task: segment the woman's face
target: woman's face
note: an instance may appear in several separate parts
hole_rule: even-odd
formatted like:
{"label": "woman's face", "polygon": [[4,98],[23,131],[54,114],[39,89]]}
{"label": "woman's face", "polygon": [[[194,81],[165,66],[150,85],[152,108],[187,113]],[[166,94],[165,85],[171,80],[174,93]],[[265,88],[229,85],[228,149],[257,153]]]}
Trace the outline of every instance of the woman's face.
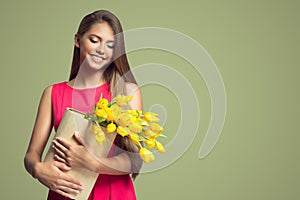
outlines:
{"label": "woman's face", "polygon": [[114,32],[110,26],[107,22],[100,22],[102,23],[97,23],[91,26],[91,28],[81,37],[75,36],[75,44],[80,50],[80,64],[84,61],[92,68],[98,70],[102,68],[110,63],[113,57],[113,52],[115,44],[114,43]]}

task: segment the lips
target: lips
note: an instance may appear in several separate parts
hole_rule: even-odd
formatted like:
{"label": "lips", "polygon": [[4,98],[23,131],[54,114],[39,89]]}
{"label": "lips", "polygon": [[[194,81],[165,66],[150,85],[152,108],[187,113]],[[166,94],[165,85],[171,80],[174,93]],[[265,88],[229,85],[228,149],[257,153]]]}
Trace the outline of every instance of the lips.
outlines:
{"label": "lips", "polygon": [[96,55],[90,55],[93,61],[97,63],[102,63],[105,59],[106,58]]}

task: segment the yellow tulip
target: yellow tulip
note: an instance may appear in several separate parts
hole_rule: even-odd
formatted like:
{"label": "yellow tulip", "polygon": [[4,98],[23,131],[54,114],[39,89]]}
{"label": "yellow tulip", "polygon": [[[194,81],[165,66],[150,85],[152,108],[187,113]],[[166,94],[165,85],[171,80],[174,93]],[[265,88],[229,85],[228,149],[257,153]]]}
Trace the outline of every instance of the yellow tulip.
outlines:
{"label": "yellow tulip", "polygon": [[141,116],[138,116],[130,115],[130,118],[132,122],[143,126],[146,124],[143,124],[143,121],[147,123],[148,126],[148,122],[147,122],[144,120],[143,120]]}
{"label": "yellow tulip", "polygon": [[146,120],[142,119],[139,121],[140,125],[145,126],[149,126],[149,124]]}
{"label": "yellow tulip", "polygon": [[158,124],[156,123],[151,123],[150,126],[150,128],[154,133],[159,134],[163,132],[164,130],[164,128]]}
{"label": "yellow tulip", "polygon": [[111,108],[107,108],[106,113],[107,113],[107,117],[106,120],[109,121],[113,121],[114,119],[113,115],[112,110]]}
{"label": "yellow tulip", "polygon": [[97,104],[97,107],[100,108],[105,109],[108,105],[108,100],[106,98],[102,98]]}
{"label": "yellow tulip", "polygon": [[153,132],[150,128],[147,129],[142,132],[142,135],[147,138],[152,138],[153,139],[157,137],[157,134]]}
{"label": "yellow tulip", "polygon": [[146,112],[144,115],[144,119],[149,122],[158,122],[159,121],[158,114],[157,114],[153,112]]}
{"label": "yellow tulip", "polygon": [[135,110],[126,110],[126,112],[134,116],[138,115],[137,114]]}
{"label": "yellow tulip", "polygon": [[136,134],[129,134],[129,139],[137,145],[140,146],[141,145],[139,141],[139,136]]}
{"label": "yellow tulip", "polygon": [[134,116],[131,115],[130,118],[133,123],[138,123],[139,122],[138,119],[139,121],[138,117]]}
{"label": "yellow tulip", "polygon": [[133,96],[131,95],[127,96],[126,97],[126,101],[129,102],[132,100]]}
{"label": "yellow tulip", "polygon": [[130,135],[131,132],[130,131],[127,127],[119,126],[117,128],[117,133],[123,137]]}
{"label": "yellow tulip", "polygon": [[113,104],[111,107],[113,118],[115,119],[121,114],[122,110],[122,108],[116,104]]}
{"label": "yellow tulip", "polygon": [[139,152],[141,159],[145,162],[150,162],[154,161],[155,158],[154,157],[153,153],[147,149],[145,148],[141,148]]}
{"label": "yellow tulip", "polygon": [[127,114],[129,113],[121,113],[117,118],[117,119],[116,123],[121,126],[125,126],[123,127],[127,126],[132,123],[132,122],[129,115]]}
{"label": "yellow tulip", "polygon": [[99,132],[98,134],[96,134],[95,138],[96,142],[100,145],[106,142],[106,140],[105,135],[103,131]]}
{"label": "yellow tulip", "polygon": [[134,97],[132,96],[118,95],[115,100],[116,100],[116,103],[120,106],[126,105],[129,101],[132,101],[130,100]]}
{"label": "yellow tulip", "polygon": [[92,127],[92,131],[95,135],[96,134],[98,133],[100,128],[99,128],[97,124],[93,124]]}
{"label": "yellow tulip", "polygon": [[160,142],[156,141],[156,142],[155,146],[157,150],[161,153],[165,153],[166,151],[164,147]]}
{"label": "yellow tulip", "polygon": [[130,123],[132,124],[129,124],[128,128],[133,132],[135,133],[139,133],[142,132],[142,128],[144,128],[142,126],[134,123]]}
{"label": "yellow tulip", "polygon": [[105,118],[107,117],[107,114],[104,109],[97,109],[96,108],[95,113],[98,117]]}
{"label": "yellow tulip", "polygon": [[116,125],[113,123],[109,123],[111,124],[108,124],[106,128],[108,133],[111,133],[115,131],[116,129]]}
{"label": "yellow tulip", "polygon": [[126,112],[127,112],[131,115],[133,116],[137,116],[142,115],[142,111],[140,110],[126,110]]}
{"label": "yellow tulip", "polygon": [[154,139],[148,139],[150,140],[145,140],[144,142],[149,148],[153,148],[154,147],[156,142],[155,141]]}

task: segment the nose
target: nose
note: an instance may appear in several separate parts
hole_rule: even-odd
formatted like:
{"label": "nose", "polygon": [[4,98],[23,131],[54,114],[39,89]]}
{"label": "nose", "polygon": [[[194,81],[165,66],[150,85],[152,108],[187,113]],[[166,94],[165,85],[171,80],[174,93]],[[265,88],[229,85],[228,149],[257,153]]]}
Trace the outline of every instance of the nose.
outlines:
{"label": "nose", "polygon": [[100,54],[104,54],[105,52],[104,43],[103,42],[99,43],[99,44],[96,49],[96,52]]}

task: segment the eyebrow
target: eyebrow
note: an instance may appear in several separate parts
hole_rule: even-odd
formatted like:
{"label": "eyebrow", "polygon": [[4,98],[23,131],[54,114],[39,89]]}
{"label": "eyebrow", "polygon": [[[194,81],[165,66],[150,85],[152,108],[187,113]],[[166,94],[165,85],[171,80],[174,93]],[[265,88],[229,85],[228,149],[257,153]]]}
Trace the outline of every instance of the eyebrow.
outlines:
{"label": "eyebrow", "polygon": [[[102,38],[99,36],[95,34],[91,34],[88,36],[94,36],[98,38],[98,39],[102,41]],[[115,40],[108,40],[105,42],[115,42]]]}

